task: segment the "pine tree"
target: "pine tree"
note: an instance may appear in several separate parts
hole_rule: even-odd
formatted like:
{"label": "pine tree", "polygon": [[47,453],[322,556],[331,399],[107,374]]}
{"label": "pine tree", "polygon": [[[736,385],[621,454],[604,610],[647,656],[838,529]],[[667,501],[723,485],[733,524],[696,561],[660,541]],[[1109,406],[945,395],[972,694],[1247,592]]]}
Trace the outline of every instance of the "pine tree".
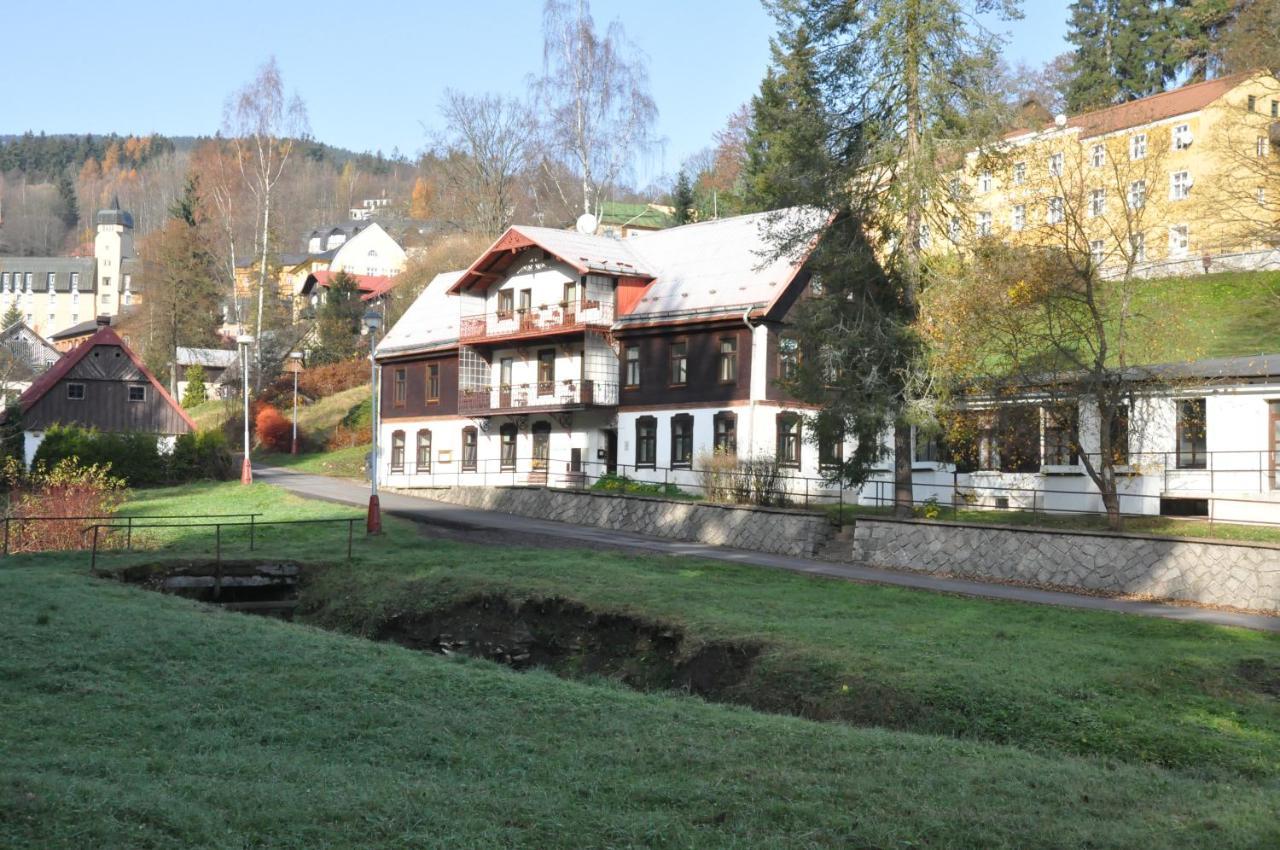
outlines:
{"label": "pine tree", "polygon": [[825,171],[830,132],[823,110],[821,94],[816,77],[814,49],[807,29],[801,25],[795,32],[781,34],[771,42],[772,64],[751,103],[752,119],[746,143],[745,181],[748,203],[762,209],[776,209],[803,202],[812,195],[812,188],[803,183],[807,176]]}
{"label": "pine tree", "polygon": [[59,215],[64,225],[69,229],[73,229],[79,224],[79,213],[75,185],[67,169],[59,174],[57,186],[61,208]]}
{"label": "pine tree", "polygon": [[23,321],[24,317],[16,302],[11,304],[0,321],[0,330],[7,329],[20,322]]}
{"label": "pine tree", "polygon": [[186,387],[181,401],[182,407],[189,409],[207,400],[207,390],[205,382],[205,373],[203,367],[197,363],[188,367],[185,373]]}
{"label": "pine tree", "polygon": [[1166,85],[1176,79],[1185,49],[1180,38],[1183,28],[1177,7],[1164,0],[1076,0],[1071,4],[1067,41],[1073,45],[1073,78],[1067,93],[1068,111],[1076,113],[1148,96],[1163,91]]}
{"label": "pine tree", "polygon": [[682,169],[678,174],[672,194],[672,205],[674,209],[674,218],[677,225],[688,224],[691,220],[691,213],[694,207],[695,201],[694,189],[686,172]]}
{"label": "pine tree", "polygon": [[317,363],[331,363],[348,359],[356,355],[359,345],[360,322],[364,306],[360,299],[357,280],[345,272],[338,272],[331,280],[317,313],[317,330],[320,344],[312,356]]}

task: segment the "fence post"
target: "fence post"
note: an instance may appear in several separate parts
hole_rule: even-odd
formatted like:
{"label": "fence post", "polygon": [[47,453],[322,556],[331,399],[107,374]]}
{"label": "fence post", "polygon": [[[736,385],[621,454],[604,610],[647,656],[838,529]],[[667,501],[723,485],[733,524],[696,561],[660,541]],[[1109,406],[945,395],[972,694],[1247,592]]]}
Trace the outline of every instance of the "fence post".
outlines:
{"label": "fence post", "polygon": [[844,521],[843,497],[844,487],[844,479],[843,473],[839,481],[839,509],[837,525],[838,529],[843,529]]}
{"label": "fence post", "polygon": [[223,573],[221,558],[221,543],[220,538],[221,524],[215,524],[215,560],[216,566],[214,599],[220,599],[222,587]]}
{"label": "fence post", "polygon": [[249,547],[250,552],[254,551],[255,545],[255,514],[250,514],[250,524]]}
{"label": "fence post", "polygon": [[348,519],[348,540],[347,559],[349,563],[352,559],[353,531],[354,523],[354,519]]}
{"label": "fence post", "polygon": [[10,543],[10,516],[6,514],[4,521],[4,534],[3,553],[6,558],[9,555]]}
{"label": "fence post", "polygon": [[[93,536],[91,556],[91,572],[96,572],[96,558],[98,543],[98,536],[99,526],[95,524],[93,527]],[[6,543],[7,541],[8,518],[6,516]]]}
{"label": "fence post", "polygon": [[126,550],[131,552],[132,526],[132,521],[133,517],[129,516],[127,520]]}

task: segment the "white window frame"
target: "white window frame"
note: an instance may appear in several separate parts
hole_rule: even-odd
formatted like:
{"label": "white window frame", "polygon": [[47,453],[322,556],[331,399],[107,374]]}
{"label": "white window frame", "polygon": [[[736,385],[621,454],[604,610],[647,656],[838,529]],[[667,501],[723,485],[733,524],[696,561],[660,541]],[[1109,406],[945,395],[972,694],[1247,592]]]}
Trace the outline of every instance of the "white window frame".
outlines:
{"label": "white window frame", "polygon": [[1140,160],[1145,158],[1147,153],[1147,134],[1141,133],[1130,136],[1130,160]]}
{"label": "white window frame", "polygon": [[1145,233],[1141,232],[1130,234],[1130,246],[1133,262],[1138,263],[1146,262],[1145,243]]}
{"label": "white window frame", "polygon": [[1061,152],[1055,152],[1049,156],[1048,163],[1048,173],[1050,177],[1058,177],[1062,176],[1064,168],[1064,154]]}
{"label": "white window frame", "polygon": [[978,181],[978,189],[980,193],[986,193],[991,191],[992,187],[992,176],[990,172],[984,171],[979,174]]}
{"label": "white window frame", "polygon": [[1105,156],[1106,150],[1104,144],[1099,143],[1093,145],[1091,152],[1091,164],[1093,168],[1102,168],[1105,164]]}
{"label": "white window frame", "polygon": [[1048,199],[1047,206],[1047,220],[1049,224],[1059,224],[1063,222],[1064,218],[1064,205],[1062,196],[1055,196]]}
{"label": "white window frame", "polygon": [[1266,158],[1269,154],[1269,137],[1265,136],[1258,136],[1256,142],[1255,151],[1257,158]]}
{"label": "white window frame", "polygon": [[1100,266],[1104,262],[1106,257],[1105,244],[1103,240],[1102,239],[1089,241],[1089,252],[1092,263],[1096,266]]}
{"label": "white window frame", "polygon": [[990,236],[992,232],[992,213],[987,211],[978,212],[977,224],[978,236]]}
{"label": "white window frame", "polygon": [[1106,198],[1105,189],[1098,188],[1091,190],[1090,201],[1090,217],[1100,217],[1105,214]]}
{"label": "white window frame", "polygon": [[[128,394],[127,398],[130,403],[145,403],[147,399],[146,385],[133,384],[128,386]],[[140,391],[140,398],[134,398],[134,390]]]}
{"label": "white window frame", "polygon": [[1170,199],[1174,201],[1189,199],[1192,183],[1189,170],[1181,170],[1170,174],[1170,191],[1169,195]]}
{"label": "white window frame", "polygon": [[1025,204],[1018,204],[1013,206],[1012,213],[1011,226],[1014,231],[1021,231],[1025,229],[1026,223],[1026,208]]}
{"label": "white window frame", "polygon": [[1184,258],[1190,255],[1189,225],[1185,224],[1169,225],[1169,257],[1174,258]]}
{"label": "white window frame", "polygon": [[1145,205],[1147,194],[1146,179],[1132,181],[1129,186],[1128,197],[1129,209],[1142,209]]}
{"label": "white window frame", "polygon": [[1192,143],[1192,138],[1190,130],[1190,125],[1186,123],[1174,125],[1172,129],[1172,143],[1174,150],[1185,150],[1189,149]]}
{"label": "white window frame", "polygon": [[954,215],[950,217],[948,232],[949,238],[953,243],[958,241],[962,232],[962,224],[959,216]]}
{"label": "white window frame", "polygon": [[1026,161],[1021,161],[1014,164],[1013,169],[1013,183],[1016,185],[1024,185],[1026,181]]}

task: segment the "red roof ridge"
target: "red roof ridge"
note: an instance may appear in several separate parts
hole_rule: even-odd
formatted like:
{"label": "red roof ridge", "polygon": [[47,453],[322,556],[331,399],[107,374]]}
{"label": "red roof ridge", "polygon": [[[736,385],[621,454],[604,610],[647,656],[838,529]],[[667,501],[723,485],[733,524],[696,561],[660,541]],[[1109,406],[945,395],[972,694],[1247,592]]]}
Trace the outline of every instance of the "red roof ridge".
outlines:
{"label": "red roof ridge", "polygon": [[112,327],[105,325],[73,349],[65,354],[47,371],[33,382],[18,400],[20,412],[25,414],[64,377],[98,345],[117,345],[139,369],[166,402],[176,410],[193,431],[198,431],[197,425]]}

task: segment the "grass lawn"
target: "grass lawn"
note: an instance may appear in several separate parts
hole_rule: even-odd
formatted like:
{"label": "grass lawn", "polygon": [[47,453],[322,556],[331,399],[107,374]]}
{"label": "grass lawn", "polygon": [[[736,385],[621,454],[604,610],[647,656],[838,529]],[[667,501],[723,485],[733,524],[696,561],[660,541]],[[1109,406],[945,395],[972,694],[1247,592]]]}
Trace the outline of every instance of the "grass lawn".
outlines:
{"label": "grass lawn", "polygon": [[1234,272],[1146,281],[1138,290],[1137,309],[1148,316],[1172,315],[1176,330],[1159,322],[1160,337],[1144,341],[1143,347],[1148,353],[1147,362],[1171,362],[1190,359],[1280,352],[1280,325],[1275,319],[1280,302],[1280,272]]}
{"label": "grass lawn", "polygon": [[[1280,788],[1280,718],[1274,690],[1280,689],[1280,636],[1142,618],[961,598],[821,579],[702,560],[581,550],[518,549],[425,539],[409,524],[390,519],[383,540],[356,540],[356,564],[344,564],[345,529],[310,527],[258,529],[260,549],[330,566],[316,571],[304,587],[302,602],[309,621],[346,633],[371,634],[396,614],[431,611],[485,593],[516,599],[563,597],[600,611],[629,613],[680,627],[694,641],[737,641],[765,647],[749,678],[727,698],[763,709],[1009,745],[1047,755],[1077,755],[1165,767],[1199,778],[1257,781]],[[130,510],[149,514],[257,510],[276,517],[355,515],[350,509],[298,499],[266,485],[209,484],[139,493]],[[212,534],[203,529],[165,531],[186,553],[213,550]],[[149,554],[112,556],[113,565],[154,558]],[[226,535],[223,552],[243,552],[243,542]]]}
{"label": "grass lawn", "polygon": [[43,556],[0,567],[0,673],[6,685],[0,692],[0,847],[49,849],[94,847],[467,848],[710,848],[933,847],[1254,848],[1280,842],[1275,788],[1199,780],[1167,771],[912,734],[823,724],[538,674],[518,674],[480,662],[459,662],[296,625],[220,612],[194,603],[88,577],[67,558]]}
{"label": "grass lawn", "polygon": [[257,452],[254,456],[255,461],[268,465],[290,468],[296,471],[345,478],[366,480],[365,461],[371,446],[367,444],[332,451],[303,453],[295,455],[266,452]]}

